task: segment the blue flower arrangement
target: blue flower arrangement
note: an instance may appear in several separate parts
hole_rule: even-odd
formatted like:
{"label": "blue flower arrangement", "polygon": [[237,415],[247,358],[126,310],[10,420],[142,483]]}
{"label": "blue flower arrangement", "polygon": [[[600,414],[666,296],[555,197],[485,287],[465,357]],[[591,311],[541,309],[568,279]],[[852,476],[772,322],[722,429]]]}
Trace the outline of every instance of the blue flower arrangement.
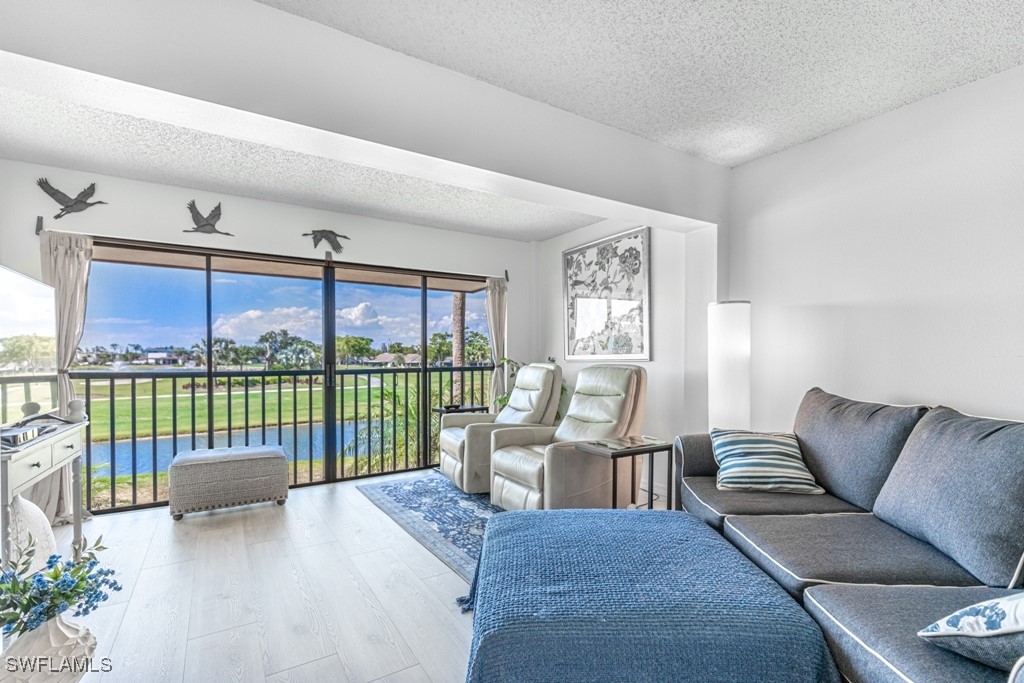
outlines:
{"label": "blue flower arrangement", "polygon": [[100,568],[96,553],[105,549],[101,537],[91,546],[86,545],[79,560],[64,560],[58,555],[49,556],[44,569],[29,575],[28,571],[35,553],[35,542],[29,535],[26,548],[19,548],[18,561],[0,575],[0,620],[4,634],[20,634],[36,629],[48,620],[73,608],[75,617],[88,615],[102,602],[108,599],[109,591],[119,591],[123,588],[112,576],[115,570]]}

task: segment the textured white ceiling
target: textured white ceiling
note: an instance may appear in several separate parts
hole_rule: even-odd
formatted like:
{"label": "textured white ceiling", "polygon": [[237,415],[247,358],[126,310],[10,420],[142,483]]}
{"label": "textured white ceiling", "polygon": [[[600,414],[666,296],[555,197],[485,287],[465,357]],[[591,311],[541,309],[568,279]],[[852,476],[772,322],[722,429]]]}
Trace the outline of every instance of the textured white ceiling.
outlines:
{"label": "textured white ceiling", "polygon": [[318,156],[99,109],[0,86],[0,157],[84,170],[166,184],[189,187],[466,232],[527,241],[544,239],[598,222],[601,218],[563,209]]}
{"label": "textured white ceiling", "polygon": [[725,165],[737,165],[962,84],[1024,63],[1024,4],[1018,0],[714,0],[701,1],[513,0],[482,2],[471,0],[258,0],[266,4],[551,105]]}

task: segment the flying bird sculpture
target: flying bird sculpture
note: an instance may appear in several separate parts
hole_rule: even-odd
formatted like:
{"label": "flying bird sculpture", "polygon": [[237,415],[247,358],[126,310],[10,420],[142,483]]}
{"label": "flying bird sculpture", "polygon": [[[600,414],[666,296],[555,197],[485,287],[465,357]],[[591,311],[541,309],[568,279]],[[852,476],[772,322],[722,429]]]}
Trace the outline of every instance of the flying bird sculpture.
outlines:
{"label": "flying bird sculpture", "polygon": [[314,230],[310,233],[305,233],[301,236],[311,236],[313,239],[313,245],[314,249],[318,247],[322,241],[326,241],[330,246],[334,252],[339,254],[343,252],[343,248],[338,238],[350,240],[350,238],[330,230]]}
{"label": "flying bird sculpture", "polygon": [[205,218],[199,211],[194,200],[187,203],[195,226],[192,230],[185,230],[182,232],[195,232],[207,234],[219,234],[229,236],[234,236],[230,233],[224,232],[216,229],[216,223],[221,219],[221,205],[219,202],[216,206]]}
{"label": "flying bird sculpture", "polygon": [[70,213],[80,212],[99,204],[107,204],[103,201],[88,202],[95,192],[96,186],[94,182],[83,190],[73,199],[66,194],[55,188],[50,184],[46,178],[41,178],[37,180],[37,184],[42,190],[62,207],[60,212],[53,217],[59,219]]}

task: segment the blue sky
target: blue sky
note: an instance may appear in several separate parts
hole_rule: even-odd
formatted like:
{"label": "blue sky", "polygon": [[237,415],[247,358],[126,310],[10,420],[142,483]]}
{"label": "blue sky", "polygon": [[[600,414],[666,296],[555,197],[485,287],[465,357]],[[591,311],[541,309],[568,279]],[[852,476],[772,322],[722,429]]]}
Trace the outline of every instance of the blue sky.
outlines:
{"label": "blue sky", "polygon": [[[145,347],[190,346],[205,336],[205,274],[201,271],[94,262],[90,278],[86,324],[81,347],[139,344]],[[322,328],[320,282],[290,278],[214,272],[213,277],[213,316],[215,336],[231,337],[241,344],[251,343],[266,330],[285,328],[293,334],[319,342]],[[339,282],[336,292],[337,334],[372,337],[375,346],[395,341],[410,345],[420,343],[420,290]],[[451,292],[428,292],[428,333],[451,331]],[[481,292],[467,296],[467,328],[486,333],[485,295]]]}

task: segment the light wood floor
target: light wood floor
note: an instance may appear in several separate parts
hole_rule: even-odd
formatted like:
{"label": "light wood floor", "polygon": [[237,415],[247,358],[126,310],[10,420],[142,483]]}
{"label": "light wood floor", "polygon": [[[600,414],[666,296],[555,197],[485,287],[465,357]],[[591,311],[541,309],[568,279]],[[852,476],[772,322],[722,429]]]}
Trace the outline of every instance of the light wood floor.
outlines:
{"label": "light wood floor", "polygon": [[[173,523],[166,508],[97,516],[83,525],[90,542],[101,534],[109,549],[100,555],[103,563],[114,568],[124,588],[88,618],[71,620],[87,625],[98,639],[97,658],[110,657],[113,671],[86,676],[87,681],[151,683],[166,681],[288,683],[329,681],[399,683],[463,681],[471,637],[471,614],[461,614],[453,600],[469,591],[466,582],[414,540],[348,482],[291,490],[287,505],[263,504],[187,516]],[[70,529],[58,529],[58,543],[66,554],[70,543]]]}

